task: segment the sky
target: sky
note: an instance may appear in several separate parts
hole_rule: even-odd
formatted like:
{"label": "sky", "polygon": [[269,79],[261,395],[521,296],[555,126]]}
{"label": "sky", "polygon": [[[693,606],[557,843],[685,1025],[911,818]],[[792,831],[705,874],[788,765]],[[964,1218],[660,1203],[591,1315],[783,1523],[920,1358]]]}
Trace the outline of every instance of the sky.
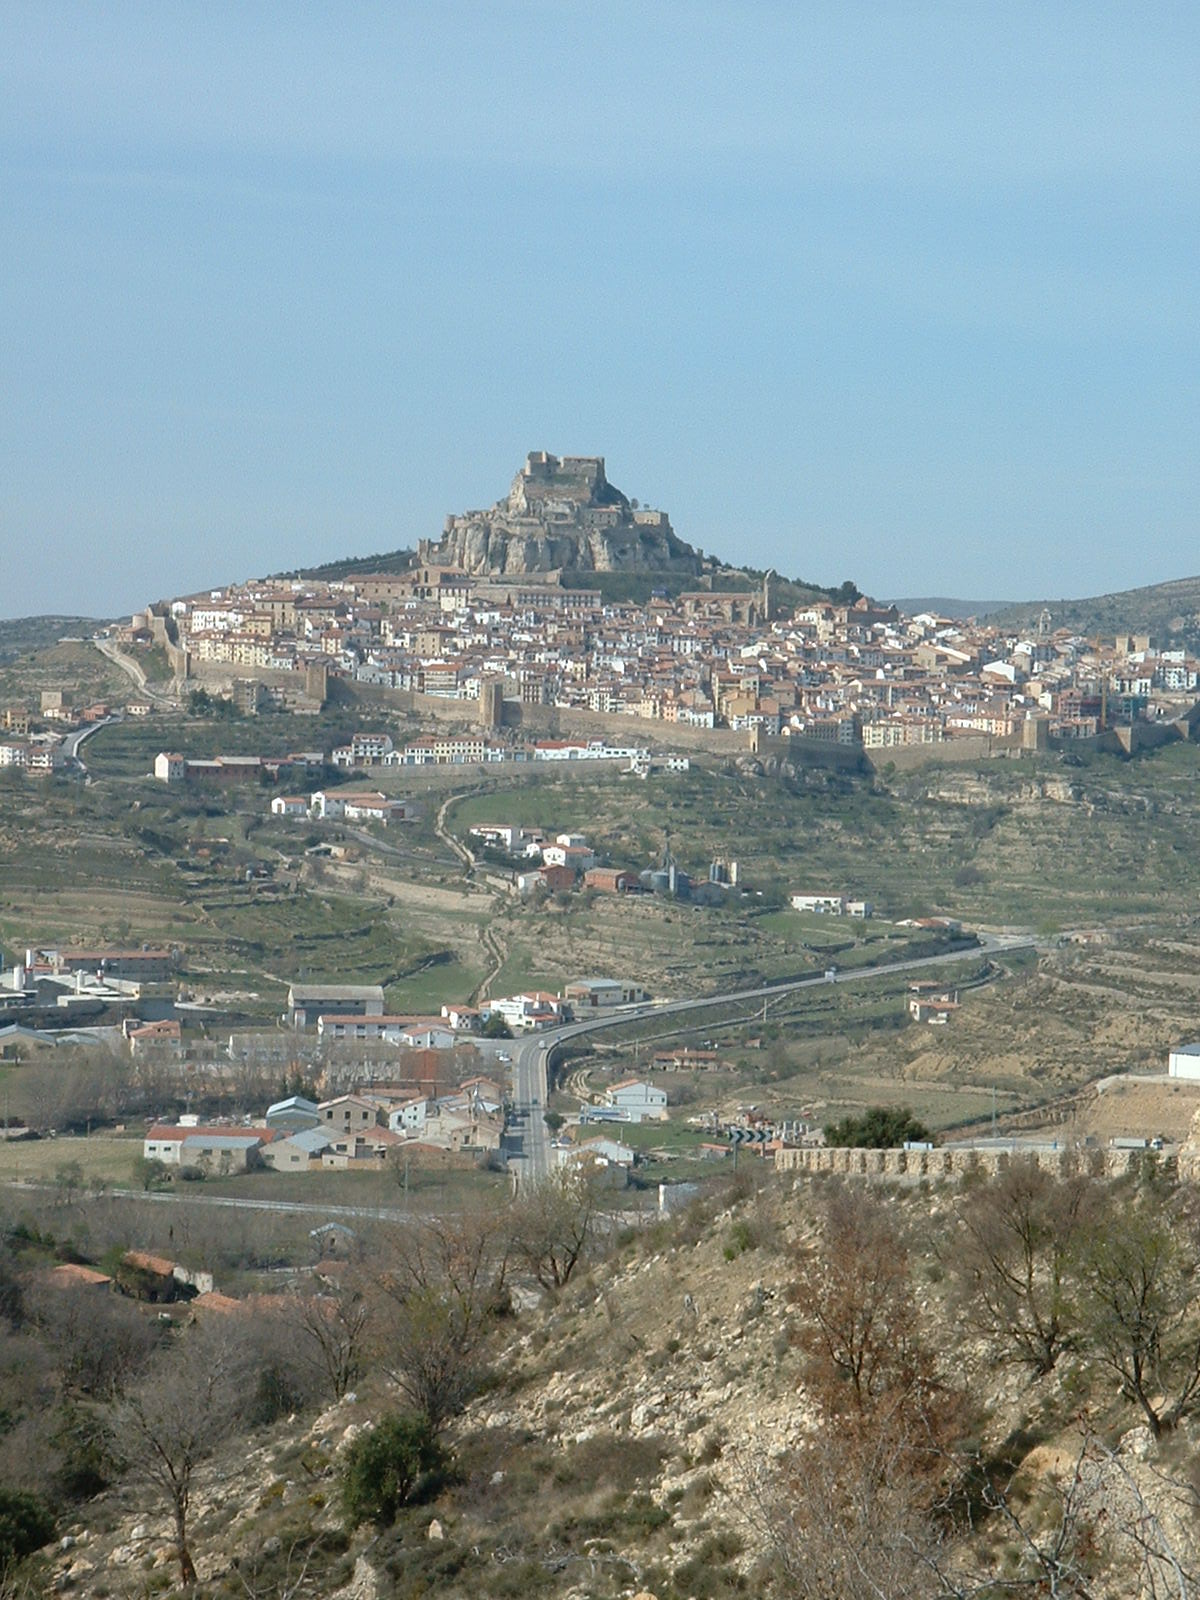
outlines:
{"label": "sky", "polygon": [[669,513],[680,537],[731,560],[878,595],[998,599],[1087,595],[1200,572],[1200,9],[1194,4],[952,0],[567,0],[357,0],[353,6],[246,0],[5,0],[0,53],[0,617],[46,612],[115,616],[162,596],[437,536],[446,514],[493,503],[530,450],[605,455],[612,482]]}

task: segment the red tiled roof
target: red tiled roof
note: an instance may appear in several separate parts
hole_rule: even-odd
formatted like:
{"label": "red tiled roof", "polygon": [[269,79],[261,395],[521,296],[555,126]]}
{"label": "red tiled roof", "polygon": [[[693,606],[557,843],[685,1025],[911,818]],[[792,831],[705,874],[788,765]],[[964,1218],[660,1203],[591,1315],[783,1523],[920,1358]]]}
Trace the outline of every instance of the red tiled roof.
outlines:
{"label": "red tiled roof", "polygon": [[86,1266],[74,1263],[64,1263],[50,1270],[46,1275],[46,1281],[65,1287],[74,1286],[98,1286],[111,1284],[111,1277]]}

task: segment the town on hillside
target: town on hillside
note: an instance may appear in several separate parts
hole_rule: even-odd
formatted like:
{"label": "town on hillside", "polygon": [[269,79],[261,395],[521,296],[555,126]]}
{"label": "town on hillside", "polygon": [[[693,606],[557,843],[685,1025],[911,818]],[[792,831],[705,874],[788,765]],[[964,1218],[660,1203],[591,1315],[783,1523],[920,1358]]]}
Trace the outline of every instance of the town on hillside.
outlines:
{"label": "town on hillside", "polygon": [[[1107,738],[1126,751],[1196,731],[1200,660],[1186,648],[1131,631],[1090,638],[1057,626],[1047,610],[1029,632],[854,599],[820,597],[785,605],[775,573],[754,577],[724,568],[676,538],[667,515],[629,500],[607,480],[603,459],[534,452],[516,476],[508,497],[488,510],[449,517],[441,542],[425,541],[407,570],[252,580],[153,603],[105,633],[101,648],[131,667],[138,684],[125,706],[64,704],[62,692],[46,691],[39,704],[0,707],[0,765],[44,774],[74,766],[86,730],[118,710],[141,717],[180,703],[178,692],[223,699],[245,715],[273,708],[304,714],[319,711],[339,682],[426,713],[430,735],[394,745],[386,726],[363,730],[349,745],[321,753],[334,767],[460,765],[517,760],[618,759],[645,764],[648,744],[717,729],[748,736],[760,748],[854,752],[878,759],[901,750],[1032,748]],[[603,719],[603,738],[539,739],[537,723],[551,712],[564,719]],[[177,694],[149,689],[136,661],[147,650],[164,653]],[[663,580],[641,600],[604,597],[612,574]],[[228,758],[223,769],[190,762],[188,778],[228,781]],[[166,751],[160,777],[182,776],[182,758]]]}

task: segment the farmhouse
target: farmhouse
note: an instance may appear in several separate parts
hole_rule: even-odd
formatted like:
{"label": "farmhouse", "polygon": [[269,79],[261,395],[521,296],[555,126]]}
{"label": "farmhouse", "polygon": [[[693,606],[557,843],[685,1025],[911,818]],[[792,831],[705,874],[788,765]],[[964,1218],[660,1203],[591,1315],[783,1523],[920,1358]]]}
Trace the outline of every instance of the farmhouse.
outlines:
{"label": "farmhouse", "polygon": [[624,1120],[635,1122],[646,1120],[665,1120],[667,1100],[665,1091],[642,1080],[629,1078],[613,1085],[606,1092],[606,1105],[619,1112]]}

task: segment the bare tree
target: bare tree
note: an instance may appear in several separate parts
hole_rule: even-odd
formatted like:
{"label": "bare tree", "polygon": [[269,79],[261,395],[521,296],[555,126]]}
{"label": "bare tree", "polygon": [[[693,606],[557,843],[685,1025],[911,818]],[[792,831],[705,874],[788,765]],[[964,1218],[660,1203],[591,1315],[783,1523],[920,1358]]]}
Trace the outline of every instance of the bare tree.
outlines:
{"label": "bare tree", "polygon": [[483,1347],[495,1321],[507,1306],[508,1241],[501,1217],[481,1211],[444,1219],[394,1231],[387,1246],[386,1264],[380,1275],[379,1333],[381,1362],[410,1403],[437,1434],[462,1407],[477,1388],[483,1369]]}
{"label": "bare tree", "polygon": [[1078,1306],[1074,1303],[1079,1260],[1095,1210],[1095,1185],[1082,1177],[1063,1180],[1044,1172],[1033,1161],[1017,1161],[993,1180],[968,1194],[960,1209],[962,1229],[951,1245],[951,1263],[964,1289],[963,1308],[968,1319],[995,1342],[1004,1357],[1043,1375],[1051,1371],[1064,1351],[1073,1347],[1078,1337]]}
{"label": "bare tree", "polygon": [[142,1382],[130,1391],[111,1417],[111,1435],[114,1452],[132,1474],[164,1499],[171,1514],[181,1583],[186,1587],[196,1584],[197,1574],[189,1543],[188,1515],[194,1488],[208,1458],[232,1432],[241,1413],[248,1349],[228,1326],[200,1325],[187,1330],[173,1346],[163,1351]]}
{"label": "bare tree", "polygon": [[935,1575],[946,1553],[949,1538],[944,1524],[930,1512],[925,1475],[912,1476],[903,1431],[891,1426],[849,1430],[825,1424],[815,1430],[804,1448],[791,1453],[781,1464],[756,1459],[744,1464],[742,1499],[771,1559],[775,1591],[794,1600],[918,1600],[942,1592]]}
{"label": "bare tree", "polygon": [[1192,1219],[1179,1192],[1165,1198],[1156,1191],[1142,1193],[1122,1209],[1119,1225],[1095,1230],[1083,1266],[1087,1337],[1095,1356],[1118,1376],[1124,1395],[1139,1406],[1155,1438],[1176,1426],[1200,1402],[1200,1322],[1196,1304],[1200,1288],[1200,1262]]}
{"label": "bare tree", "polygon": [[597,1204],[597,1185],[593,1176],[565,1165],[519,1195],[511,1211],[511,1230],[514,1255],[547,1293],[554,1293],[568,1283],[585,1252],[594,1232]]}
{"label": "bare tree", "polygon": [[[882,1427],[847,1434],[824,1427],[780,1465],[756,1458],[743,1462],[742,1501],[772,1559],[774,1591],[790,1600],[998,1600],[1000,1596],[1054,1597],[1058,1600],[1108,1600],[1115,1594],[1137,1594],[1147,1600],[1192,1600],[1196,1592],[1196,1490],[1155,1471],[1148,1483],[1096,1437],[1085,1432],[1073,1452],[1052,1471],[998,1476],[978,1454],[954,1453],[947,1461],[939,1494],[930,1498],[925,1475],[909,1476],[906,1436],[887,1421]],[[970,1480],[970,1498],[952,1492]]]}
{"label": "bare tree", "polygon": [[818,1241],[799,1256],[792,1297],[802,1317],[795,1339],[808,1358],[808,1378],[827,1409],[838,1413],[849,1407],[860,1413],[920,1379],[926,1360],[919,1342],[907,1251],[899,1233],[878,1197],[851,1192],[839,1183],[825,1191]]}
{"label": "bare tree", "polygon": [[332,1399],[338,1400],[355,1387],[363,1375],[372,1323],[372,1302],[360,1272],[350,1267],[341,1281],[319,1292],[301,1291],[291,1296],[280,1317],[291,1335],[295,1357],[311,1371]]}
{"label": "bare tree", "polygon": [[88,1287],[36,1285],[27,1292],[25,1302],[29,1318],[36,1326],[43,1345],[54,1357],[63,1394],[67,1397],[109,1401],[119,1396],[127,1386],[148,1364],[157,1343],[155,1329],[134,1304],[118,1296],[101,1294]]}

